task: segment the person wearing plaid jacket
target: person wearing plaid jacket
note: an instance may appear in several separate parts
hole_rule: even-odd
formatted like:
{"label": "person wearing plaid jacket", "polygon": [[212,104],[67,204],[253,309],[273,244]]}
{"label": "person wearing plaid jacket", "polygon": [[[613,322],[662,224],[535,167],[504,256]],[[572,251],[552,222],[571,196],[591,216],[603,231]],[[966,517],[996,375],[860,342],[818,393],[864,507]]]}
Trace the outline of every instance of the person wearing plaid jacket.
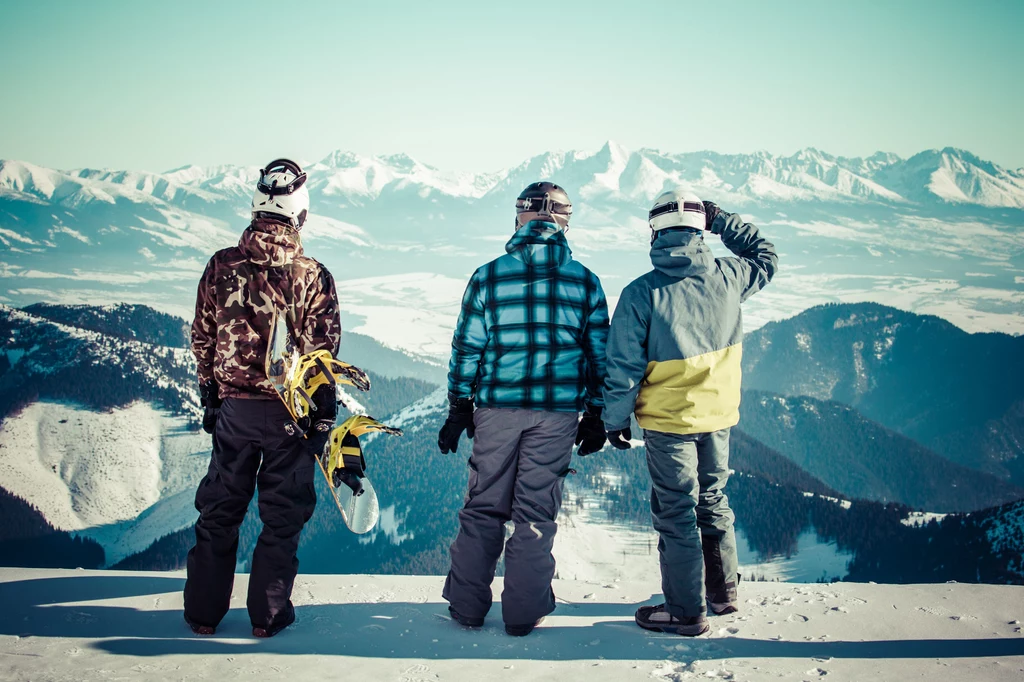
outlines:
{"label": "person wearing plaid jacket", "polygon": [[[567,194],[558,186],[544,181],[527,186],[517,201],[516,232],[506,246],[507,254],[477,269],[467,287],[453,340],[448,382],[450,412],[437,441],[442,453],[456,452],[463,430],[473,441],[468,492],[459,515],[460,530],[451,548],[451,567],[443,592],[453,618],[466,627],[480,627],[491,605],[491,585],[498,559],[505,548],[505,576],[501,610],[508,634],[526,636],[555,606],[551,583],[556,567],[551,553],[562,494],[562,479],[568,471],[574,442],[581,456],[600,450],[606,441],[601,412],[609,315],[599,278],[572,257],[565,235],[572,209]],[[505,522],[514,521],[515,531],[505,544]]]}

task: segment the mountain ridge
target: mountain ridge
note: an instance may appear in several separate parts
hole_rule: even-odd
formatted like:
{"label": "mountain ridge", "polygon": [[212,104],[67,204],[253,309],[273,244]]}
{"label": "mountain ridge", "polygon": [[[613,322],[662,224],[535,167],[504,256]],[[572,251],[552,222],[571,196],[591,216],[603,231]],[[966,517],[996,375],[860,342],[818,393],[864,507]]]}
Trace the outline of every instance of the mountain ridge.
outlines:
{"label": "mountain ridge", "polygon": [[[582,184],[582,196],[609,193],[649,200],[669,185],[680,184],[700,188],[706,193],[750,200],[867,200],[879,202],[934,202],[1024,209],[1024,178],[1021,173],[983,159],[967,150],[954,147],[924,150],[907,158],[881,151],[866,157],[841,157],[810,147],[788,155],[764,152],[724,154],[708,150],[675,153],[648,148],[630,150],[610,140],[597,150],[546,151],[511,167],[489,172],[446,172],[403,153],[364,156],[338,148],[307,167],[311,189],[329,195],[377,197],[386,185],[407,184],[460,198],[480,200],[519,182],[521,177],[552,177],[558,173],[591,176]],[[123,187],[132,201],[141,198],[132,192],[173,200],[176,192],[185,192],[208,202],[246,192],[259,172],[257,167],[226,164],[207,167],[188,165],[160,172],[119,169],[90,169],[60,170],[12,159],[0,160],[0,189],[33,194],[50,200],[62,183],[78,181],[82,186],[63,194],[61,199],[77,202],[92,200],[113,201],[113,195],[102,190],[104,185]]]}

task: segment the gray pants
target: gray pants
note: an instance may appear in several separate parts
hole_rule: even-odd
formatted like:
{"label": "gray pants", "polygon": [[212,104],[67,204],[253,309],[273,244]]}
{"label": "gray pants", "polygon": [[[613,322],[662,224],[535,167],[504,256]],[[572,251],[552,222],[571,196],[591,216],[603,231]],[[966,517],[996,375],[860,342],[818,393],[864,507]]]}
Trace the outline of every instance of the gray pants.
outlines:
{"label": "gray pants", "polygon": [[[523,410],[481,408],[474,413],[475,433],[468,491],[463,509],[459,512],[460,530],[450,550],[451,566],[442,595],[461,616],[484,618],[492,604],[491,585],[503,546],[505,551],[505,574],[502,607],[504,623],[517,625],[533,623],[554,610],[555,604],[551,583],[555,572],[555,562],[551,552],[557,528],[555,521],[562,501],[562,482],[570,461],[578,422],[578,414]],[[510,520],[515,524],[514,533],[505,544],[505,523]]]}
{"label": "gray pants", "polygon": [[652,480],[651,504],[654,527],[659,533],[659,548],[663,592],[669,613],[677,617],[690,617],[705,613],[705,584],[716,596],[728,594],[735,600],[738,563],[734,530],[734,516],[724,491],[729,475],[729,428],[711,433],[684,435],[645,430],[648,465]]}

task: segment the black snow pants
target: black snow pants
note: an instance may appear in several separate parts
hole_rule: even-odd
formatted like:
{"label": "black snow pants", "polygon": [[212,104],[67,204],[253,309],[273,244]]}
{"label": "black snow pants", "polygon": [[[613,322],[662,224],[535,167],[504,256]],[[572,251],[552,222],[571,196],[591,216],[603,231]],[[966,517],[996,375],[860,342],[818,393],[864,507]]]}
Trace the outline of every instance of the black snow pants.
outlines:
{"label": "black snow pants", "polygon": [[301,440],[286,433],[284,426],[290,415],[278,399],[224,399],[215,428],[212,457],[208,472],[199,485],[195,503],[200,515],[195,527],[196,543],[188,554],[184,604],[186,616],[194,623],[216,627],[229,609],[235,571],[239,529],[257,486],[259,512],[263,527],[253,554],[248,587],[247,607],[252,626],[271,629],[294,621],[294,611],[290,598],[298,566],[297,551],[301,529],[312,515],[316,501],[314,482],[315,463]]}

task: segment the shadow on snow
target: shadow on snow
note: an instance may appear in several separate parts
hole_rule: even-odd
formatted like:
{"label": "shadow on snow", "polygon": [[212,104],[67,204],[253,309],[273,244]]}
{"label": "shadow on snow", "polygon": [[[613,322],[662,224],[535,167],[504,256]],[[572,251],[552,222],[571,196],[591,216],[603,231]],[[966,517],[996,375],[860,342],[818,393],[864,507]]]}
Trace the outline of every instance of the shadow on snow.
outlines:
{"label": "shadow on snow", "polygon": [[[726,658],[778,658],[901,659],[1024,656],[1024,638],[940,639],[811,642],[771,641],[735,637],[690,639],[642,631],[631,620],[638,604],[594,602],[558,605],[554,616],[612,619],[577,627],[548,624],[526,638],[510,638],[502,632],[499,605],[490,614],[488,625],[477,631],[460,629],[448,617],[446,604],[398,602],[314,604],[296,607],[297,623],[269,641],[249,639],[250,627],[244,609],[232,609],[219,627],[217,637],[198,638],[189,631],[179,609],[160,609],[164,600],[178,605],[184,579],[152,576],[71,576],[0,583],[0,601],[6,614],[0,621],[0,634],[33,637],[84,638],[98,640],[90,646],[112,654],[132,656],[268,654],[287,655],[338,655],[375,658],[585,660],[659,660],[696,655],[703,659]],[[87,602],[138,598],[152,596],[152,610],[112,604],[91,605]]]}

